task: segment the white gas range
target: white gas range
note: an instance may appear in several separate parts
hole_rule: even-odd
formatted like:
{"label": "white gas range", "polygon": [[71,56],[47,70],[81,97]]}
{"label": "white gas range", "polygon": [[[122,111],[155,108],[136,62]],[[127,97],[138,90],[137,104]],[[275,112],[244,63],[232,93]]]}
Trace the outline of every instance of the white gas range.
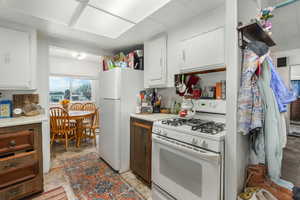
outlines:
{"label": "white gas range", "polygon": [[[152,181],[153,185],[152,192],[152,200],[171,200],[175,199],[182,200],[223,200],[223,181],[224,159],[224,141],[226,132],[225,123],[225,109],[226,105],[225,101],[200,100],[195,102],[195,107],[198,112],[194,117],[186,119],[178,117],[154,122],[153,126],[152,143]],[[215,113],[207,113],[208,110]]]}

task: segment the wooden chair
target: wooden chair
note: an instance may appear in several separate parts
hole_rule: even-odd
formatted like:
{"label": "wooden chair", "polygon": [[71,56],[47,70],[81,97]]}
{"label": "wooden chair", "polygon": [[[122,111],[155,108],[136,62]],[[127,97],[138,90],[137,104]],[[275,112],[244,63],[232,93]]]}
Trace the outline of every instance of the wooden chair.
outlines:
{"label": "wooden chair", "polygon": [[88,123],[84,123],[83,126],[84,130],[83,134],[83,138],[87,138],[95,140],[94,141],[94,145],[96,145],[96,131],[99,127],[99,113],[98,109],[96,109],[93,115],[90,116],[88,120]]}
{"label": "wooden chair", "polygon": [[72,103],[69,109],[70,110],[83,110],[83,104],[81,103]]}
{"label": "wooden chair", "polygon": [[83,110],[88,111],[95,111],[97,108],[95,104],[93,103],[85,103],[83,106]]}
{"label": "wooden chair", "polygon": [[68,143],[70,139],[76,139],[76,126],[75,126],[71,124],[68,112],[66,112],[63,108],[57,107],[54,107],[50,108],[50,118],[51,138],[51,146],[56,139],[60,140],[64,140],[65,144],[65,149],[67,150],[68,147]]}

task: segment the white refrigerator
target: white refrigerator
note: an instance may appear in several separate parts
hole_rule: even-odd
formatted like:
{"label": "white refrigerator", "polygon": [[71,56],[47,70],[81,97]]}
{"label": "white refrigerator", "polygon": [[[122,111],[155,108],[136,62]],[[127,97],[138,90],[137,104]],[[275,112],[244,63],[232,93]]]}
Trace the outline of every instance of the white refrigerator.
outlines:
{"label": "white refrigerator", "polygon": [[116,69],[105,71],[100,74],[100,85],[99,89],[100,103],[100,127],[99,146],[100,156],[115,170],[121,173],[129,170],[130,168],[130,114],[135,112],[136,108],[136,97],[143,88],[144,75],[143,71],[137,70],[116,68]]}

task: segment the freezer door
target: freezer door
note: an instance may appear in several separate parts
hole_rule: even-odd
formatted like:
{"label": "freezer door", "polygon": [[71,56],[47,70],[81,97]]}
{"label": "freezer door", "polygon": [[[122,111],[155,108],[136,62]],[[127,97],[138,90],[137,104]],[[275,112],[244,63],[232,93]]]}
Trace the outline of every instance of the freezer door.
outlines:
{"label": "freezer door", "polygon": [[120,151],[120,110],[120,100],[102,99],[100,101],[100,128],[99,145],[100,156],[115,170],[118,171],[120,170],[120,162],[121,158]]}
{"label": "freezer door", "polygon": [[121,83],[120,85],[121,79],[121,69],[116,68],[116,69],[111,70],[102,72],[100,75],[100,79],[99,82],[100,86],[99,87],[99,94],[100,98],[116,99],[120,99],[121,95]]}

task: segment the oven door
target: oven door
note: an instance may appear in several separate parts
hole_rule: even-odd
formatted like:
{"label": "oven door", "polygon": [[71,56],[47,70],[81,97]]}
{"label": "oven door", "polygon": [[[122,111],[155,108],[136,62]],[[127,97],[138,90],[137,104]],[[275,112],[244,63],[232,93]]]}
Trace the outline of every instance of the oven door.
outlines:
{"label": "oven door", "polygon": [[170,139],[153,134],[152,137],[153,141],[152,154],[152,182],[174,197],[179,200],[221,200],[221,169],[222,163],[221,155],[219,154],[186,145]]}

